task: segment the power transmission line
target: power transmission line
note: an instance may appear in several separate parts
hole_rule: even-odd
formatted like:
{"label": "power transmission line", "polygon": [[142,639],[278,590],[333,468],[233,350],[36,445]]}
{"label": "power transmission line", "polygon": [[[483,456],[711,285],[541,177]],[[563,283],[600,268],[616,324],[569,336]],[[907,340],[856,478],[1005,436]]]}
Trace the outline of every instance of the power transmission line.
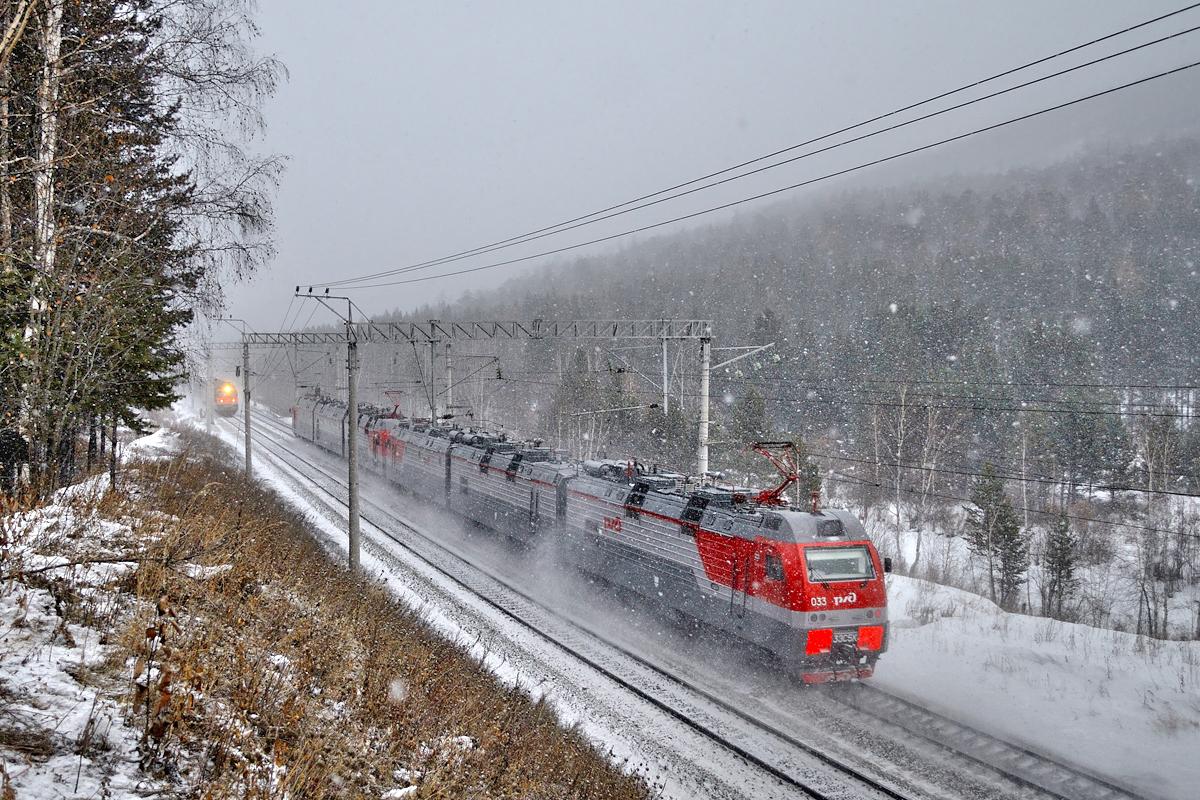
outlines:
{"label": "power transmission line", "polygon": [[[793,163],[896,130],[1022,89],[1109,60],[1200,30],[1200,25],[1186,30],[1112,54],[967,101],[892,125],[778,162],[672,194],[627,208],[524,239],[516,243],[479,251],[478,255],[534,241],[580,228],[667,202]],[[377,277],[382,277],[424,270],[434,266],[461,260],[472,256],[461,256],[438,261],[432,265],[406,267],[379,273]],[[354,282],[353,278],[336,285],[347,285]]]}
{"label": "power transmission line", "polygon": [[[590,218],[599,216],[726,174],[863,127],[1033,67],[1192,10],[1200,4],[1196,3],[1051,54],[896,109],[839,129],[689,180],[605,208],[511,237],[404,267],[320,284],[314,286],[339,286],[439,265],[513,246],[567,230]],[[1163,40],[1148,43],[1140,47],[1154,45]],[[1131,51],[1125,51],[1105,58],[1111,58]],[[1098,63],[1094,61],[1082,66]],[[1038,80],[1046,80],[1054,75]],[[1165,38],[1172,38],[1180,33]]]}
{"label": "power transmission line", "polygon": [[652,230],[784,193],[900,159],[1080,104],[1180,73],[1200,66],[1199,60],[1057,104],[963,133],[789,185],[679,216],[578,243],[524,256],[455,271],[400,280],[356,285],[345,288],[356,290],[402,285],[480,272],[558,254]]}

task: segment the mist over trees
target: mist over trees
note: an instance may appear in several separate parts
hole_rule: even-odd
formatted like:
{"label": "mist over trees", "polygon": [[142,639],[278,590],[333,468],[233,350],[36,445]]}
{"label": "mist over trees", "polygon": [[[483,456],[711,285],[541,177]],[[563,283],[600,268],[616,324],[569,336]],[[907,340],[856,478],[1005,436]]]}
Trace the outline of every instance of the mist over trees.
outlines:
{"label": "mist over trees", "polygon": [[[1170,408],[1191,414],[1187,390],[1165,388],[1194,382],[1200,351],[1197,262],[1200,257],[1200,140],[1188,139],[1087,155],[1054,167],[904,189],[853,192],[812,203],[777,205],[754,215],[629,247],[620,253],[577,260],[445,306],[417,310],[414,318],[712,317],[718,344],[778,342],[773,352],[714,375],[714,399],[731,392],[735,409],[754,389],[772,429],[839,439],[849,447],[873,452],[875,438],[886,439],[894,462],[919,454],[912,449],[942,438],[941,447],[1009,467],[1024,435],[1027,459],[1036,458],[1038,468],[1064,476],[1068,494],[1080,485],[1121,481],[1147,466],[1133,462],[1137,417],[1114,413]],[[1189,447],[1178,447],[1159,471],[1188,473]],[[919,416],[924,433],[901,442],[901,429],[912,432]],[[544,365],[530,361],[521,367],[549,374]],[[595,369],[621,366],[607,356]],[[641,398],[654,395],[644,384],[635,384]]]}
{"label": "mist over trees", "polygon": [[[405,315],[421,319],[712,318],[717,344],[775,344],[775,348],[713,373],[714,467],[730,470],[731,479],[766,480],[772,475],[743,450],[752,439],[798,438],[821,469],[824,491],[892,530],[963,530],[963,508],[974,509],[987,464],[992,505],[1004,507],[1002,544],[978,549],[992,561],[991,593],[1005,606],[1038,602],[1048,615],[1085,615],[1076,568],[1113,558],[1115,537],[1137,538],[1134,570],[1144,587],[1139,628],[1157,632],[1173,586],[1195,574],[1196,550],[1193,520],[1168,503],[1169,492],[1200,492],[1200,426],[1195,417],[1200,331],[1194,323],[1200,308],[1200,139],[1182,139],[1089,152],[1059,165],[882,190],[863,189],[787,204],[543,270],[490,291]],[[647,457],[683,469],[694,468],[696,383],[682,377],[671,410],[643,409],[563,424],[564,413],[658,402],[656,351],[614,353],[587,345],[580,348],[531,346],[506,357],[506,380],[490,380],[477,394],[495,417],[584,452]],[[1041,598],[1014,595],[1030,562]],[[1100,517],[1131,521],[1136,531],[1086,522]]]}

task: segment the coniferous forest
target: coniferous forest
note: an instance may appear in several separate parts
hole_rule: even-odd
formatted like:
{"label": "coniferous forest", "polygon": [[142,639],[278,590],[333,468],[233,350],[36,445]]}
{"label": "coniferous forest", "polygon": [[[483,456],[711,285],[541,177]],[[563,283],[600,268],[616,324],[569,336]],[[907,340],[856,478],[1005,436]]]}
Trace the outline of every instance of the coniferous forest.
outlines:
{"label": "coniferous forest", "polygon": [[[735,480],[765,481],[774,473],[744,446],[755,439],[791,438],[803,443],[823,490],[891,530],[940,529],[968,536],[963,509],[981,513],[971,499],[982,491],[1014,498],[1009,512],[1024,532],[1004,559],[1019,574],[1054,548],[1044,543],[1066,520],[1078,560],[1105,561],[1129,543],[1145,571],[1177,583],[1195,572],[1194,513],[1170,501],[1200,489],[1200,422],[1196,417],[1200,331],[1194,323],[1200,306],[1200,140],[1183,139],[1093,150],[1066,162],[997,175],[943,178],[884,189],[852,190],[774,206],[696,230],[643,241],[610,255],[577,259],[441,307],[423,308],[408,316],[417,319],[709,318],[721,344],[776,346],[713,374],[714,464]],[[620,457],[632,452],[687,471],[695,459],[696,354],[684,353],[673,406],[573,419],[574,411],[657,403],[657,349],[636,353],[538,344],[524,349],[524,364],[483,371],[475,401],[481,413],[587,454]],[[1062,608],[1061,588],[1050,585],[1044,605]],[[1010,579],[996,598],[1018,606]]]}

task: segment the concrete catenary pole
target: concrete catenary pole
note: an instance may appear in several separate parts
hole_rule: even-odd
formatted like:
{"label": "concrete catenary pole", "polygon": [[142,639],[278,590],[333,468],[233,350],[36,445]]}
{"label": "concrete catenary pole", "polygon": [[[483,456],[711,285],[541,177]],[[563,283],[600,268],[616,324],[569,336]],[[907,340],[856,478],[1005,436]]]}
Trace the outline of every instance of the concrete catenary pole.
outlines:
{"label": "concrete catenary pole", "polygon": [[205,395],[205,422],[206,432],[211,434],[214,410],[214,399],[215,389],[213,383],[212,354],[211,348],[206,345],[206,377],[204,385],[202,389]]}
{"label": "concrete catenary pole", "polygon": [[425,384],[428,394],[431,424],[436,424],[438,414],[437,405],[436,379],[435,368],[435,353],[436,343],[433,339],[428,342],[428,359],[427,364],[428,380]]}
{"label": "concrete catenary pole", "polygon": [[664,336],[661,341],[662,347],[662,408],[664,417],[669,416],[669,390],[668,367],[668,349],[667,340]]}
{"label": "concrete catenary pole", "polygon": [[360,563],[360,538],[359,493],[357,469],[358,453],[358,445],[357,374],[358,362],[357,344],[352,324],[347,321],[347,396],[348,400],[347,419],[348,503],[349,524],[348,529],[349,540],[348,544],[349,566],[351,570],[358,570]]}
{"label": "concrete catenary pole", "polygon": [[698,473],[702,480],[709,468],[709,405],[711,358],[711,338],[705,337],[700,339],[701,345],[700,407],[697,460],[698,464]]}
{"label": "concrete catenary pole", "polygon": [[448,338],[445,345],[446,401],[446,414],[453,414],[453,370],[452,363],[451,342]]}
{"label": "concrete catenary pole", "polygon": [[244,426],[245,440],[244,444],[245,458],[245,472],[248,479],[252,474],[252,439],[250,381],[250,351],[248,342],[243,341],[242,350],[242,375],[243,379],[242,398],[244,410]]}

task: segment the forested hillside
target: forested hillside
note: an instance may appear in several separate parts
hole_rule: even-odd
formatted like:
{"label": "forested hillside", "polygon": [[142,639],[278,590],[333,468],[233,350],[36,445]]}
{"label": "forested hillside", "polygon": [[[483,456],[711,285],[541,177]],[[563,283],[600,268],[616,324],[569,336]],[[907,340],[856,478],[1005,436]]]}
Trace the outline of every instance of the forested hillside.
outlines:
{"label": "forested hillside", "polygon": [[[775,356],[713,390],[764,396],[771,425],[819,435],[837,426],[852,441],[877,403],[939,397],[939,403],[990,409],[1009,406],[1117,409],[1141,403],[1190,410],[1187,392],[1162,389],[1195,382],[1200,353],[1200,330],[1193,324],[1200,302],[1196,262],[1200,256],[1200,140],[1185,140],[1084,157],[1049,169],[880,192],[855,192],[816,203],[774,206],[752,217],[631,247],[619,254],[578,260],[445,307],[416,311],[415,318],[705,317],[714,319],[718,345],[778,342]],[[983,419],[961,425],[982,455],[1011,442],[1011,421],[990,410]],[[1122,426],[1120,417],[1092,424],[1097,435]],[[1106,465],[1096,462],[1080,478],[1097,478]]]}
{"label": "forested hillside", "polygon": [[[995,176],[973,176],[877,191],[859,190],[765,209],[757,214],[556,266],[445,307],[420,309],[415,318],[458,319],[644,317],[712,317],[717,345],[777,344],[714,375],[714,466],[733,469],[731,479],[755,468],[742,449],[748,440],[788,435],[803,439],[820,470],[825,490],[898,531],[926,527],[962,532],[961,509],[993,472],[1008,491],[1023,529],[1047,531],[1066,515],[1076,538],[1093,530],[1094,546],[1111,555],[1113,534],[1164,535],[1151,559],[1166,576],[1182,576],[1194,555],[1194,538],[1164,534],[1191,528],[1191,512],[1169,502],[1179,493],[1200,491],[1200,425],[1193,419],[1200,335],[1195,322],[1200,305],[1200,140],[1188,139],[1090,153],[1053,167]],[[589,348],[549,353],[549,347],[531,346],[521,367],[507,364],[478,396],[491,406],[486,416],[517,421],[551,439],[614,456],[634,452],[686,469],[694,466],[695,410],[636,410],[572,425],[568,411],[654,402],[660,392],[635,374],[656,375],[657,349],[631,354]],[[695,379],[683,377],[675,392],[685,404],[695,405]],[[1090,521],[1102,517],[1136,525],[1116,531]]]}

